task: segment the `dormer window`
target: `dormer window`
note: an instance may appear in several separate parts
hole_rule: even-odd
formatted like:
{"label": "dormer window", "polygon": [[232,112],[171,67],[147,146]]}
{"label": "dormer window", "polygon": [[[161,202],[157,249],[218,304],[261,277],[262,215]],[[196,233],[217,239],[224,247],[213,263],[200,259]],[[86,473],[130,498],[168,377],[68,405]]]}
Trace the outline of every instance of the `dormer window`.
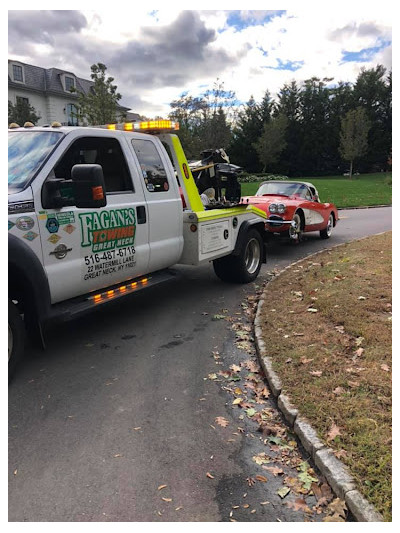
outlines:
{"label": "dormer window", "polygon": [[70,92],[71,88],[75,88],[75,82],[74,78],[67,76],[65,76],[65,90],[68,92]]}
{"label": "dormer window", "polygon": [[13,64],[15,65],[12,65],[13,71],[13,81],[21,82],[25,81],[23,79],[23,71],[22,66]]}

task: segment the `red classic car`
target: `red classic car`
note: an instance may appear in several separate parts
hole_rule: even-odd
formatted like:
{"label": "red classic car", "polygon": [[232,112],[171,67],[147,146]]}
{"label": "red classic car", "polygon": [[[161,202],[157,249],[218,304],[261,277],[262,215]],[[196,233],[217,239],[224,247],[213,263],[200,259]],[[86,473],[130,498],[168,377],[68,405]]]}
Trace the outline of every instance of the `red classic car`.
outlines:
{"label": "red classic car", "polygon": [[244,197],[242,202],[251,204],[265,211],[268,217],[265,227],[268,232],[288,235],[292,240],[299,241],[303,232],[319,231],[321,238],[325,239],[329,238],[339,219],[336,205],[329,203],[321,203],[316,189],[311,183],[294,181],[268,181],[261,184],[255,196]]}

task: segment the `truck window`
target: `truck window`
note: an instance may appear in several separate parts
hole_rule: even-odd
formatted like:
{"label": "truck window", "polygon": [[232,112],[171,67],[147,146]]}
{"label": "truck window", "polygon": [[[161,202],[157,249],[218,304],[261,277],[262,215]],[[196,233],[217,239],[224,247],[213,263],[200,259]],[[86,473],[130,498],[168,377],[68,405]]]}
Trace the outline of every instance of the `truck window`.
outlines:
{"label": "truck window", "polygon": [[139,162],[146,187],[149,192],[164,192],[169,190],[169,185],[166,171],[155,145],[150,140],[132,139],[132,144]]}
{"label": "truck window", "polygon": [[121,192],[134,190],[132,181],[123,152],[117,139],[104,137],[85,137],[76,140],[68,149],[54,169],[55,178],[66,179],[71,179],[71,168],[76,164],[98,164],[102,166],[105,183],[107,192]]}
{"label": "truck window", "polygon": [[30,181],[59,141],[63,138],[63,134],[58,132],[9,132],[8,167],[9,165],[8,176],[9,189],[24,189]]}

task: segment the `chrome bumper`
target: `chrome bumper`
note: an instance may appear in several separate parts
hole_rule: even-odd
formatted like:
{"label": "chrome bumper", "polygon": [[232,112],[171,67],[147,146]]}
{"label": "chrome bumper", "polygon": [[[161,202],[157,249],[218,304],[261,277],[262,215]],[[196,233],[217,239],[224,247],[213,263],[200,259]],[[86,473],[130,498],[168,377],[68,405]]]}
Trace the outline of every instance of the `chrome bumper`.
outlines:
{"label": "chrome bumper", "polygon": [[289,221],[285,220],[268,219],[264,222],[267,224],[280,225],[284,224],[288,224],[294,226],[296,225],[294,221],[292,220]]}

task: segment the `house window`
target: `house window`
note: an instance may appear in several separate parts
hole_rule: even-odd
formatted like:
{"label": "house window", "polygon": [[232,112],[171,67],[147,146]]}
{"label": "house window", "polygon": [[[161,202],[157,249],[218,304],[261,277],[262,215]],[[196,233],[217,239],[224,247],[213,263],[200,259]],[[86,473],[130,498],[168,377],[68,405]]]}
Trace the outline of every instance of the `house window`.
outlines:
{"label": "house window", "polygon": [[71,89],[75,87],[74,78],[68,77],[66,75],[65,80],[65,90],[69,92]]}
{"label": "house window", "polygon": [[29,99],[25,97],[17,96],[16,99],[17,104],[22,104],[29,105]]}
{"label": "house window", "polygon": [[77,107],[73,104],[68,104],[66,105],[67,125],[70,126],[77,126],[78,124]]}
{"label": "house window", "polygon": [[17,65],[13,65],[13,80],[19,82],[23,82],[23,71],[22,66]]}

